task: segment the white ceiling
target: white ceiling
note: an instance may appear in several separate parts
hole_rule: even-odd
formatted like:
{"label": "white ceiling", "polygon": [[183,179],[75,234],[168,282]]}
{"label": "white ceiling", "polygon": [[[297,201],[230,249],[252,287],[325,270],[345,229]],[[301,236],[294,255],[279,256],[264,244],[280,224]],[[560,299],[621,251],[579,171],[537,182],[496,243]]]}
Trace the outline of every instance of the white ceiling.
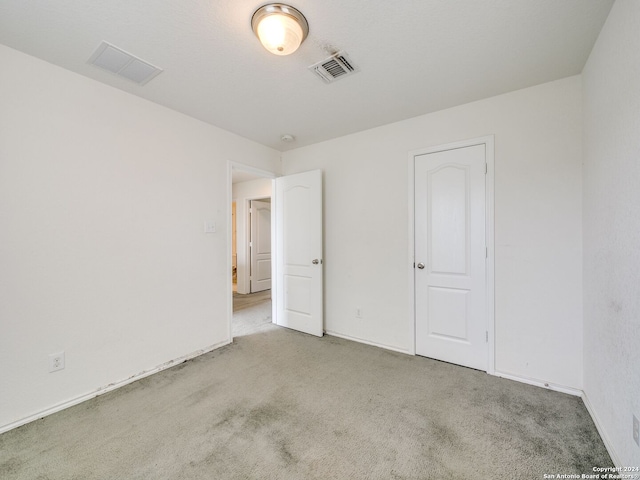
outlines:
{"label": "white ceiling", "polygon": [[256,180],[261,178],[265,178],[250,172],[236,169],[232,169],[232,184],[240,183],[245,182]]}
{"label": "white ceiling", "polygon": [[[580,73],[614,0],[291,0],[291,4],[302,11],[310,23],[310,36],[295,54],[282,58],[266,52],[249,27],[252,14],[263,2],[259,0],[28,0],[0,0],[0,43],[233,132],[279,150],[295,148],[396,121]],[[164,69],[163,73],[142,87],[85,63],[103,40]],[[361,72],[327,86],[306,68],[338,49],[345,50]],[[296,143],[282,143],[279,137],[287,132],[297,138]]]}

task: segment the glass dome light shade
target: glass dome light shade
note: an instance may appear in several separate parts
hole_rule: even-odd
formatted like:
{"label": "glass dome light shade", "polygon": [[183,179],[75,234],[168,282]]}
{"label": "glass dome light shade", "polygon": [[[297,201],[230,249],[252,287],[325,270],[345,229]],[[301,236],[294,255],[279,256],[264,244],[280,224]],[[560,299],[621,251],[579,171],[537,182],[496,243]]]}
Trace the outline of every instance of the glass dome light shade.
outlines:
{"label": "glass dome light shade", "polygon": [[300,12],[294,8],[283,4],[269,4],[261,7],[254,13],[252,20],[252,27],[263,46],[270,52],[277,55],[288,55],[296,51],[308,34],[308,25],[306,20]]}
{"label": "glass dome light shade", "polygon": [[258,36],[263,46],[272,53],[278,55],[288,55],[296,51],[301,44],[303,35],[302,29],[298,23],[291,17],[279,14],[273,14],[262,19],[257,28],[258,32]]}

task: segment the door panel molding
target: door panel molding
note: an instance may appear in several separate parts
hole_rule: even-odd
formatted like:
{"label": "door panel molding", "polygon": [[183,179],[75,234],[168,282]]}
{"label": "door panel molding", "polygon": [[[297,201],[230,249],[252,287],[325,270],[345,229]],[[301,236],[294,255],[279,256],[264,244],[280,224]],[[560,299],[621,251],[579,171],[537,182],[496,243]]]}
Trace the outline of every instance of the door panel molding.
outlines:
{"label": "door panel molding", "polygon": [[249,254],[251,270],[250,273],[250,289],[251,293],[263,291],[271,288],[272,279],[271,258],[271,250],[272,246],[271,237],[271,226],[272,222],[271,207],[271,198],[267,199],[262,199],[250,200],[250,217]]}
{"label": "door panel molding", "polygon": [[408,198],[409,214],[408,237],[409,241],[407,270],[408,288],[410,354],[416,355],[416,320],[415,249],[415,157],[423,155],[479,145],[485,145],[486,174],[485,179],[485,230],[486,252],[486,292],[485,305],[486,311],[487,349],[488,353],[487,364],[487,373],[495,375],[495,259],[494,214],[494,168],[495,162],[494,135],[485,136],[447,144],[437,145],[409,152],[408,159]]}

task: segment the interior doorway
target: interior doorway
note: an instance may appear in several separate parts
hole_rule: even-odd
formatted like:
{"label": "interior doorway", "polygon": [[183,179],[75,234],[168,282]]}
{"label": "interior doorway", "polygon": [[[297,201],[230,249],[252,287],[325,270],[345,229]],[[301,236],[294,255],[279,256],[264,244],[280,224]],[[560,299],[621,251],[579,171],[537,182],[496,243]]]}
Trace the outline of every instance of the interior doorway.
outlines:
{"label": "interior doorway", "polygon": [[[324,335],[323,301],[322,194],[322,170],[315,170],[276,178],[275,174],[229,161],[228,166],[228,208],[230,213],[228,222],[229,308],[229,341],[233,342],[235,317],[234,312],[234,297],[240,299],[239,295],[258,295],[251,292],[251,266],[247,261],[250,257],[250,245],[247,239],[250,206],[253,200],[272,198],[274,209],[269,221],[271,242],[273,249],[270,264],[274,278],[270,289],[265,290],[269,296],[270,313],[267,322],[318,336]],[[233,265],[232,239],[235,235],[236,242],[235,271]],[[237,275],[237,290],[233,289],[233,272]],[[235,217],[236,229],[232,235],[232,221]],[[259,190],[259,184],[269,191]],[[237,204],[233,215],[233,202]]]}
{"label": "interior doorway", "polygon": [[272,181],[274,174],[238,164],[230,163],[230,200],[231,216],[230,281],[231,285],[230,298],[232,317],[230,321],[230,338],[247,335],[260,330],[272,323],[271,278],[271,211]]}

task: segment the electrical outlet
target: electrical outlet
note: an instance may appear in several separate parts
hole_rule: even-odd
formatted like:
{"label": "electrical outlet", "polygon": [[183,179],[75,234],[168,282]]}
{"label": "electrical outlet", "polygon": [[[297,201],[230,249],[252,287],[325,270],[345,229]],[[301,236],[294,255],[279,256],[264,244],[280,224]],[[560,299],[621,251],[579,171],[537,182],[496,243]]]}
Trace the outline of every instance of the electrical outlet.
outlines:
{"label": "electrical outlet", "polygon": [[65,355],[64,351],[56,353],[49,355],[49,372],[54,372],[65,368]]}
{"label": "electrical outlet", "polygon": [[216,223],[213,221],[205,221],[204,224],[204,233],[207,234],[216,233],[217,229],[216,228]]}
{"label": "electrical outlet", "polygon": [[634,414],[633,416],[633,438],[635,442],[639,447],[640,445],[640,423],[638,419]]}
{"label": "electrical outlet", "polygon": [[355,313],[356,318],[362,318],[362,311],[360,307],[357,307]]}

